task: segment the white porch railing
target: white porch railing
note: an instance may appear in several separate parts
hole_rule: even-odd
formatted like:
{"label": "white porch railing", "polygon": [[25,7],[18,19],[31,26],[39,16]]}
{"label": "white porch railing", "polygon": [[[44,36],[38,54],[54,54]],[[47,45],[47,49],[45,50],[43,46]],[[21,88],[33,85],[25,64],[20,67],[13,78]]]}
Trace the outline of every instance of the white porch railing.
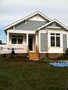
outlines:
{"label": "white porch railing", "polygon": [[10,45],[0,45],[0,54],[10,54],[12,52],[12,48],[14,48],[15,53],[27,53],[27,51],[28,49],[26,44],[14,44]]}

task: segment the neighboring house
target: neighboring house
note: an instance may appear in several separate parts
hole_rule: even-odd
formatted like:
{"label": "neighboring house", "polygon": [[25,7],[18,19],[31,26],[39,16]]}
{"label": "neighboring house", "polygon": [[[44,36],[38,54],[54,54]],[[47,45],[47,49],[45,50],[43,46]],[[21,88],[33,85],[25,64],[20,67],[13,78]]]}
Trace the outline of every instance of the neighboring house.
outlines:
{"label": "neighboring house", "polygon": [[47,57],[53,58],[57,58],[59,56],[63,53],[64,53],[66,49],[68,46],[68,28],[63,24],[57,20],[56,19],[52,20],[40,12],[36,12],[28,16],[13,23],[4,28],[4,30],[7,36],[7,46],[13,47],[15,49],[15,53],[28,53],[28,54],[31,60],[32,59],[37,59]]}

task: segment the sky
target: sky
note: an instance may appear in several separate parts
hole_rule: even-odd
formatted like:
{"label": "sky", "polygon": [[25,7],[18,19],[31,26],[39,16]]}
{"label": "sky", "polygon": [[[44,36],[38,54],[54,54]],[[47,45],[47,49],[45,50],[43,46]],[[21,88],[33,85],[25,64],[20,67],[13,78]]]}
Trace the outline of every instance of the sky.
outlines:
{"label": "sky", "polygon": [[16,21],[17,20],[18,20],[25,17],[25,16],[29,16],[28,15],[37,11],[40,11],[41,12],[50,18],[53,19],[55,18],[67,26],[68,26],[68,0],[0,0],[0,40],[2,40],[2,42],[6,42],[6,34],[5,36],[4,29],[3,28],[8,25]]}

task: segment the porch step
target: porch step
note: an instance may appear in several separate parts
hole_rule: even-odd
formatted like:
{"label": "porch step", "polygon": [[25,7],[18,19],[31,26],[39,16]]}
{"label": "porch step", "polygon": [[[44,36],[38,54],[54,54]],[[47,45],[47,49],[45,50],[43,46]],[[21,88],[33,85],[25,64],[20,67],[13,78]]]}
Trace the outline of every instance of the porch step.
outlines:
{"label": "porch step", "polygon": [[29,52],[29,60],[39,60],[39,54],[36,52]]}

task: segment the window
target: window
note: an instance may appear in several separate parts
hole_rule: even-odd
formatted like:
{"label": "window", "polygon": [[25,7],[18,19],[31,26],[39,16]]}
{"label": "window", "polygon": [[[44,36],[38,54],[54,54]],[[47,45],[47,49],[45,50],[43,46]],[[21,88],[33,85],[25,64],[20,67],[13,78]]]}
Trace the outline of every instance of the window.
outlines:
{"label": "window", "polygon": [[23,36],[16,36],[12,35],[12,42],[11,40],[12,44],[22,44],[23,42]]}
{"label": "window", "polygon": [[18,36],[18,44],[22,44],[23,42],[23,37],[22,36]]}
{"label": "window", "polygon": [[16,36],[12,36],[12,44],[16,44],[17,41]]}
{"label": "window", "polygon": [[51,46],[55,46],[55,37],[53,36],[51,36]]}
{"label": "window", "polygon": [[60,47],[60,37],[56,37],[56,46],[59,47]]}
{"label": "window", "polygon": [[56,33],[52,33],[50,34],[51,38],[50,36],[51,40],[51,46],[54,47],[60,47],[60,34],[58,33],[54,34]]}

